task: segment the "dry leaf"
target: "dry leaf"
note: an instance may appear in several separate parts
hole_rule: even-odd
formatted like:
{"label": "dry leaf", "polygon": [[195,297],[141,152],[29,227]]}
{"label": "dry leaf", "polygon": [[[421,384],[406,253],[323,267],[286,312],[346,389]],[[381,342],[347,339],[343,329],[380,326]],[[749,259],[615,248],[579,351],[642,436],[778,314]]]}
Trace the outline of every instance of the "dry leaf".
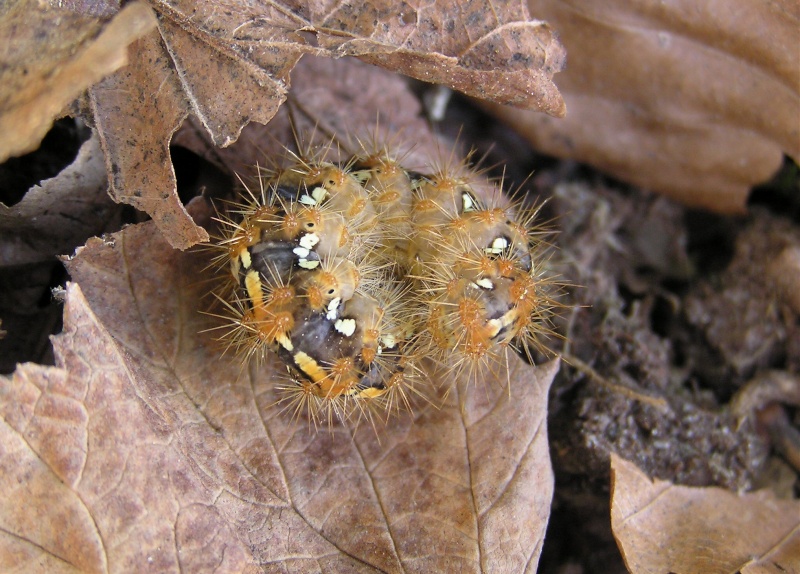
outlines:
{"label": "dry leaf", "polygon": [[[133,45],[131,65],[91,89],[91,105],[106,155],[114,197],[149,213],[174,247],[185,248],[208,238],[203,230],[194,226],[174,193],[175,183],[168,151],[169,140],[189,113],[198,118],[217,146],[226,146],[237,139],[243,126],[250,122],[268,123],[286,96],[289,72],[302,55],[355,56],[432,82],[442,82],[474,95],[563,115],[563,103],[550,78],[562,67],[565,53],[546,23],[530,20],[523,4],[493,4],[479,1],[451,7],[439,4],[417,10],[369,2],[323,6],[312,4],[299,7],[275,5],[255,7],[242,1],[220,11],[216,2],[189,2],[157,3],[159,29]],[[357,91],[363,86],[348,86]]]}
{"label": "dry leaf", "polygon": [[[0,7],[0,37],[5,38],[0,55],[0,132],[4,136],[0,141],[0,161],[34,150],[51,126],[53,121],[69,103],[88,87],[127,63],[127,45],[155,27],[155,20],[151,10],[144,4],[135,2],[128,5],[104,26],[98,14],[88,14],[57,7],[33,0],[17,0]],[[95,9],[103,10],[99,4]]]}
{"label": "dry leaf", "polygon": [[0,204],[0,266],[10,266],[41,262],[52,262],[54,256],[71,251],[92,235],[98,235],[113,225],[118,206],[112,203],[107,194],[107,181],[102,151],[96,134],[82,145],[74,162],[56,176],[31,188],[20,202],[10,207]]}
{"label": "dry leaf", "polygon": [[[76,571],[86,572],[166,570],[181,566],[197,572],[193,545],[202,534],[209,537],[203,541],[221,571],[231,571],[247,562],[248,550],[237,538],[225,510],[239,499],[243,507],[251,508],[270,503],[275,498],[241,468],[214,433],[182,402],[160,403],[157,396],[139,395],[118,345],[98,321],[78,289],[71,286],[67,298],[64,333],[54,339],[58,368],[28,364],[19,367],[12,379],[2,378],[2,444],[3,509],[3,533],[0,537],[0,563],[5,571]],[[226,500],[218,475],[225,469],[242,475]],[[196,443],[218,451],[213,459],[186,455]],[[184,428],[169,428],[180,418]],[[188,553],[183,558],[176,550]]]}
{"label": "dry leaf", "polygon": [[800,10],[794,0],[738,2],[733,10],[729,2],[661,2],[656,0],[634,3],[557,2],[550,0],[529,0],[530,11],[554,25],[569,53],[569,66],[557,79],[570,113],[563,121],[511,109],[495,109],[499,116],[523,133],[536,148],[548,154],[585,161],[621,179],[666,194],[690,205],[725,212],[743,212],[750,187],[771,177],[781,164],[783,152],[800,161],[800,61],[797,50]]}
{"label": "dry leaf", "polygon": [[799,572],[800,568],[800,502],[796,500],[779,500],[769,491],[740,495],[718,488],[698,488],[679,486],[660,480],[652,481],[633,464],[612,453],[612,528],[628,568],[633,574],[674,572],[679,573],[702,572],[708,574],[738,572],[743,574]]}
{"label": "dry leaf", "polygon": [[[303,572],[406,571],[533,571],[539,560],[552,493],[545,415],[548,389],[558,363],[533,368],[512,360],[510,393],[495,382],[473,383],[465,397],[455,392],[440,410],[426,403],[378,428],[337,426],[317,434],[274,405],[276,364],[244,367],[235,357],[223,356],[209,335],[199,333],[211,320],[199,313],[207,253],[177,253],[148,222],[88,243],[67,265],[80,286],[68,288],[64,335],[55,337],[57,368],[22,365],[12,378],[2,380],[0,411],[6,422],[2,461],[6,491],[0,564],[31,571],[69,562],[86,571],[199,570],[239,571],[247,565]],[[59,493],[57,506],[45,493]]]}
{"label": "dry leaf", "polygon": [[545,112],[560,118],[566,111],[561,97],[552,81],[552,76],[564,68],[565,53],[555,34],[548,24],[539,20],[530,20],[524,3],[472,0],[465,2],[436,4],[414,7],[404,2],[399,6],[390,2],[342,3],[330,12],[322,11],[309,22],[317,31],[320,44],[338,56],[350,55],[431,83],[442,84],[477,98]]}

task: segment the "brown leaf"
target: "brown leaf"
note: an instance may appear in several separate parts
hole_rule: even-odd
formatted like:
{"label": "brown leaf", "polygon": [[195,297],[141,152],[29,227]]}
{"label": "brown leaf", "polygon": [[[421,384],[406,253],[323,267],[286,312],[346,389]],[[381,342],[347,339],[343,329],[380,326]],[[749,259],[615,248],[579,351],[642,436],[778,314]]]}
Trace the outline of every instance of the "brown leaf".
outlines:
{"label": "brown leaf", "polygon": [[[58,366],[53,369],[30,364],[21,366],[11,379],[3,377],[0,410],[4,418],[2,463],[6,492],[14,495],[3,497],[4,523],[0,562],[21,571],[49,571],[51,565],[66,571],[66,564],[82,572],[165,570],[198,566],[191,551],[196,537],[206,533],[208,549],[222,571],[231,571],[247,563],[248,551],[234,533],[230,516],[225,516],[225,506],[259,507],[274,500],[274,496],[257,483],[225,449],[219,437],[194,417],[181,417],[181,409],[191,411],[185,400],[161,402],[159,395],[139,396],[119,347],[90,310],[79,288],[72,286],[68,290],[64,333],[53,340]],[[218,500],[224,471],[241,474],[237,484],[228,487],[229,499]],[[195,443],[218,451],[212,458],[192,449]],[[202,528],[209,519],[217,525],[213,535]],[[170,428],[170,423],[182,418],[183,428]],[[175,550],[187,545],[187,556],[181,557]]]}
{"label": "brown leaf", "polygon": [[400,7],[391,2],[342,3],[322,18],[312,18],[312,24],[319,33],[319,43],[338,56],[351,55],[428,82],[443,84],[477,98],[542,111],[559,118],[565,114],[564,103],[551,77],[564,68],[565,52],[548,23],[530,19],[525,6],[521,3],[472,0],[467,2],[443,3],[415,8],[404,2]]}
{"label": "brown leaf", "polygon": [[[27,570],[61,560],[87,571],[147,569],[197,571],[214,566],[220,571],[239,571],[247,565],[280,565],[293,571],[441,571],[445,570],[510,572],[535,569],[544,535],[552,493],[545,415],[548,387],[559,366],[554,362],[535,369],[513,359],[509,373],[511,389],[486,381],[473,384],[464,396],[455,391],[440,410],[426,403],[376,429],[337,425],[317,434],[274,405],[276,364],[244,367],[235,357],[223,356],[203,328],[210,320],[200,313],[206,254],[175,252],[149,223],[130,227],[104,240],[92,239],[67,265],[79,285],[68,288],[64,333],[54,339],[58,367],[21,366],[12,378],[2,380],[0,411],[5,419],[2,460],[8,490],[25,496],[5,497],[2,563]],[[63,537],[65,516],[70,520],[69,539]]]}
{"label": "brown leaf", "polygon": [[659,480],[652,481],[633,464],[612,453],[612,528],[628,568],[634,574],[644,573],[683,572],[726,573],[740,571],[744,574],[772,572],[795,572],[800,564],[800,502],[793,500],[779,500],[769,491],[740,495],[718,488],[698,488],[678,486]]}
{"label": "brown leaf", "polygon": [[250,122],[268,123],[286,97],[289,73],[303,53],[337,57],[352,55],[428,81],[441,82],[474,95],[563,115],[563,103],[550,78],[563,67],[564,51],[545,23],[529,20],[524,5],[475,2],[450,8],[440,5],[416,10],[373,2],[345,3],[335,6],[255,6],[242,2],[233,4],[229,10],[219,10],[217,2],[178,2],[155,4],[160,15],[159,30],[134,45],[132,64],[91,90],[92,107],[106,155],[114,197],[149,213],[174,246],[184,249],[207,238],[204,231],[193,225],[178,200],[167,146],[174,132],[189,113],[198,118],[217,146],[226,146],[237,139],[243,126]]}
{"label": "brown leaf", "polygon": [[96,134],[83,144],[74,162],[56,176],[30,189],[20,202],[10,207],[0,204],[0,265],[9,266],[41,262],[50,262],[55,255],[70,252],[92,235],[98,235],[114,223],[114,215],[118,207],[107,196],[107,182],[102,152]]}
{"label": "brown leaf", "polygon": [[0,35],[5,39],[0,57],[0,131],[4,136],[0,141],[0,161],[34,150],[56,118],[72,100],[88,87],[127,63],[127,45],[156,26],[152,11],[144,4],[135,2],[128,5],[105,26],[96,14],[85,14],[35,1],[20,0],[3,7],[0,19]]}
{"label": "brown leaf", "polygon": [[800,161],[800,59],[795,48],[800,15],[796,1],[738,3],[734,11],[726,1],[605,3],[529,0],[530,11],[549,21],[556,28],[569,52],[569,67],[557,80],[570,112],[563,121],[516,110],[494,108],[498,115],[522,132],[537,149],[549,154],[585,161],[621,179],[663,193],[691,205],[726,212],[743,212],[750,187],[769,178],[781,164],[783,152]]}

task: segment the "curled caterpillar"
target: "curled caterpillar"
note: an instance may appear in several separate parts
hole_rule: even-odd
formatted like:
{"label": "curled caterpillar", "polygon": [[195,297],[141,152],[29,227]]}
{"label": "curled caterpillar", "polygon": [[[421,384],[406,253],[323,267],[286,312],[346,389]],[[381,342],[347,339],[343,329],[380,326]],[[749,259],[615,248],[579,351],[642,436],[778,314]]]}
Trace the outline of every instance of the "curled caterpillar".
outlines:
{"label": "curled caterpillar", "polygon": [[531,355],[531,350],[540,347],[538,335],[549,332],[549,320],[555,306],[550,287],[539,266],[540,248],[532,226],[535,211],[523,214],[515,207],[502,206],[499,183],[487,199],[479,193],[478,181],[487,182],[466,167],[433,169],[428,175],[406,169],[384,149],[377,153],[355,156],[342,163],[327,162],[324,155],[308,158],[292,157],[291,165],[261,176],[260,194],[252,194],[220,217],[224,234],[218,241],[220,266],[230,281],[216,293],[229,312],[230,328],[223,338],[245,355],[260,358],[272,351],[286,364],[290,377],[283,387],[296,414],[307,409],[315,421],[323,413],[344,418],[375,406],[391,411],[408,403],[408,392],[418,392],[426,357],[458,378],[465,369],[470,376],[505,359],[509,348]]}

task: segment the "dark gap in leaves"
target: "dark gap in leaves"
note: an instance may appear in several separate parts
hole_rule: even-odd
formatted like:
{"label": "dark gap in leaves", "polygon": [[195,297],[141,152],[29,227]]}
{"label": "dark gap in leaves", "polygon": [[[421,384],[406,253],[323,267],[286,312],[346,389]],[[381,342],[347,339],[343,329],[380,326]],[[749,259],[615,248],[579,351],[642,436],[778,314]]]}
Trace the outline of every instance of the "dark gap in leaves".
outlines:
{"label": "dark gap in leaves", "polygon": [[771,180],[761,185],[754,187],[748,199],[748,206],[764,206],[776,215],[788,218],[795,222],[800,224],[800,167],[789,157],[785,155],[782,167]]}
{"label": "dark gap in leaves", "polygon": [[81,146],[91,135],[91,130],[83,123],[72,118],[63,118],[55,122],[37,150],[19,157],[10,158],[0,166],[0,201],[10,207],[20,201],[31,187],[55,176],[68,166],[73,163]]}
{"label": "dark gap in leaves", "polygon": [[145,212],[139,210],[132,206],[125,204],[120,204],[121,208],[120,221],[122,225],[139,223],[151,219]]}
{"label": "dark gap in leaves", "polygon": [[738,387],[733,379],[733,375],[724,358],[703,339],[702,343],[695,342],[690,344],[696,345],[690,354],[693,358],[693,376],[696,381],[698,389],[711,391],[719,404],[727,404]]}
{"label": "dark gap in leaves", "polygon": [[49,365],[54,365],[54,356],[50,336],[59,333],[62,328],[62,306],[54,301],[51,294],[53,288],[64,286],[67,278],[66,271],[61,264],[54,261],[50,262],[0,268],[0,318],[2,318],[2,329],[7,333],[0,341],[0,374],[10,374],[15,370],[17,363],[29,361]]}
{"label": "dark gap in leaves", "polygon": [[555,430],[551,427],[560,413],[578,400],[578,396],[583,384],[583,380],[576,374],[571,373],[573,370],[565,360],[555,379],[554,383],[551,387],[548,399],[548,424],[551,434]]}
{"label": "dark gap in leaves", "polygon": [[588,486],[577,477],[562,474],[556,478],[556,498],[552,507],[538,569],[538,574],[563,574],[567,572],[602,572],[610,574],[623,574],[627,571],[614,542],[608,519],[608,482],[605,483],[605,493],[591,491],[598,490],[597,485]]}
{"label": "dark gap in leaves", "polygon": [[191,199],[204,193],[211,197],[219,197],[227,195],[232,188],[233,183],[228,175],[213,164],[187,148],[175,145],[170,147],[170,152],[176,177],[178,195],[181,201],[185,206]]}

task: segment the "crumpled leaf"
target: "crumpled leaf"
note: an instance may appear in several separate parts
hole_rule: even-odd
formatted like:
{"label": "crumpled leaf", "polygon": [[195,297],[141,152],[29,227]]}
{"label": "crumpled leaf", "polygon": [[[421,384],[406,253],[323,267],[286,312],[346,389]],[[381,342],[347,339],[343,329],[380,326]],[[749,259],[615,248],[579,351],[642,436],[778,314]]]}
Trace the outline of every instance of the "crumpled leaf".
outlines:
{"label": "crumpled leaf", "polygon": [[632,463],[612,453],[612,499],[611,508],[612,528],[627,567],[632,574],[675,572],[727,573],[740,571],[744,574],[775,572],[795,572],[800,564],[800,503],[796,500],[779,500],[769,490],[740,495],[718,488],[700,488],[677,486],[662,480],[652,481]]}
{"label": "crumpled leaf", "polygon": [[113,223],[118,206],[112,203],[107,194],[107,181],[102,151],[96,133],[82,145],[74,162],[56,176],[44,181],[30,189],[20,202],[10,207],[0,204],[0,267],[52,261],[55,256],[66,251],[71,251],[92,235],[99,235]]}
{"label": "crumpled leaf", "polygon": [[168,152],[170,138],[189,113],[197,117],[219,147],[234,142],[247,122],[268,123],[286,97],[289,73],[303,53],[338,57],[350,55],[429,81],[441,82],[474,95],[563,115],[563,103],[550,78],[563,67],[564,51],[546,23],[528,20],[526,7],[515,3],[501,4],[478,1],[454,6],[439,4],[416,9],[370,2],[293,6],[255,6],[242,2],[220,11],[216,2],[178,2],[154,4],[159,14],[159,29],[132,46],[132,64],[91,89],[91,105],[105,151],[114,197],[149,213],[176,248],[186,248],[207,238],[205,232],[192,224],[174,192],[175,183]]}
{"label": "crumpled leaf", "polygon": [[339,56],[348,55],[395,70],[418,79],[443,85],[481,99],[542,111],[561,118],[566,112],[562,98],[552,81],[553,74],[563,69],[566,54],[549,24],[539,20],[530,20],[524,3],[472,0],[467,2],[433,4],[415,8],[405,2],[399,7],[393,3],[370,2],[356,3],[343,2],[333,11],[320,11],[319,15],[312,16],[309,23],[317,30],[320,44]]}
{"label": "crumpled leaf", "polygon": [[35,0],[17,0],[0,7],[0,37],[4,38],[0,54],[0,113],[0,162],[35,149],[55,119],[69,103],[88,87],[127,63],[127,45],[154,27],[156,22],[151,11],[145,4],[134,2],[128,5],[105,25],[99,16],[106,16],[102,4],[93,7],[101,13],[88,14],[44,4]]}
{"label": "crumpled leaf", "polygon": [[[440,410],[426,403],[375,428],[337,425],[317,433],[275,405],[277,363],[244,366],[233,356],[221,356],[217,343],[201,331],[214,323],[200,312],[208,253],[183,253],[172,250],[151,222],[129,227],[103,240],[94,238],[66,264],[79,286],[68,287],[64,334],[55,337],[56,368],[22,365],[11,378],[0,378],[0,409],[5,425],[1,459],[7,490],[20,496],[4,497],[0,563],[29,571],[67,562],[85,571],[126,570],[239,571],[249,566],[282,567],[297,572],[411,571],[425,572],[446,570],[510,572],[535,569],[544,536],[553,488],[547,442],[546,419],[547,390],[558,367],[554,361],[536,369],[514,359],[510,368],[510,390],[489,381],[473,383],[466,395],[454,391]],[[53,491],[62,482],[63,502],[54,506],[37,493]],[[64,534],[64,520],[69,519],[68,539]]]}
{"label": "crumpled leaf", "polygon": [[735,10],[729,3],[710,0],[699,2],[617,2],[601,4],[585,1],[528,0],[530,10],[556,27],[569,54],[569,66],[557,79],[570,112],[565,119],[556,121],[543,115],[493,107],[494,111],[545,153],[587,162],[621,179],[660,192],[688,204],[727,213],[744,211],[750,187],[771,177],[779,167],[784,153],[800,161],[800,60],[796,50],[800,11],[793,0],[737,2]]}

